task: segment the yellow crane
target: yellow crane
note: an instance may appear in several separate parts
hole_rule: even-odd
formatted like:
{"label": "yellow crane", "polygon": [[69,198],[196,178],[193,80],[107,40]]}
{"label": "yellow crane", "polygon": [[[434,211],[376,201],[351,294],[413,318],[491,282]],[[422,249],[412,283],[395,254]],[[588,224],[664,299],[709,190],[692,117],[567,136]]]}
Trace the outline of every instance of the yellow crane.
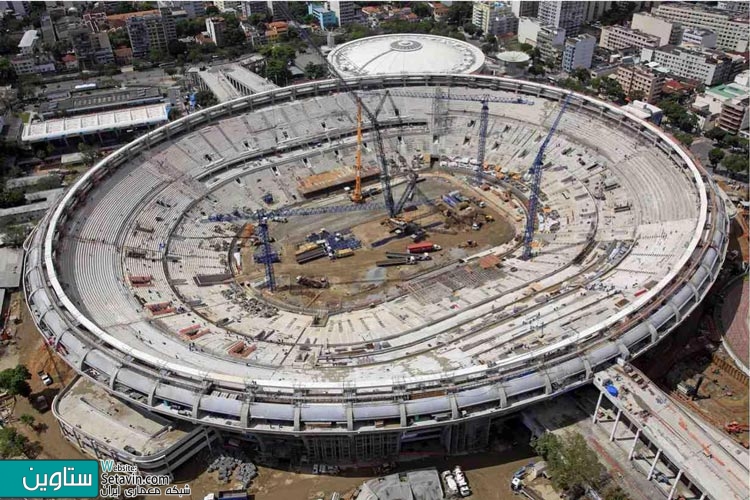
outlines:
{"label": "yellow crane", "polygon": [[364,198],[362,194],[361,181],[361,177],[362,161],[361,157],[362,139],[362,107],[361,100],[357,98],[357,141],[355,167],[355,186],[350,198],[353,203],[360,203],[364,202]]}

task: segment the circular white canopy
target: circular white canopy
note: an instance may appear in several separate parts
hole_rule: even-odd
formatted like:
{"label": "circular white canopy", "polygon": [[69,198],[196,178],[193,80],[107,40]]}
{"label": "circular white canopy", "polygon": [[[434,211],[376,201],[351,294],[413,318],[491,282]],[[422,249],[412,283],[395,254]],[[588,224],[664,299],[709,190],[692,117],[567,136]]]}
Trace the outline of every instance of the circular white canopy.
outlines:
{"label": "circular white canopy", "polygon": [[477,72],[484,66],[485,57],[480,49],[466,42],[446,37],[422,34],[392,34],[365,38],[346,43],[332,50],[327,59],[345,76],[361,76],[385,74],[424,74],[433,73],[464,74]]}

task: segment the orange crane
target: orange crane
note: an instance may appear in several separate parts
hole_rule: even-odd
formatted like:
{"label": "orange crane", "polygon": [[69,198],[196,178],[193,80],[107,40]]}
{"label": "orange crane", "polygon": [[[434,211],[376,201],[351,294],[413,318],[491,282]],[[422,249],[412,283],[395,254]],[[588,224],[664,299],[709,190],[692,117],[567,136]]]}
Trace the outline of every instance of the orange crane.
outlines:
{"label": "orange crane", "polygon": [[361,158],[362,138],[362,104],[359,98],[357,100],[357,136],[356,157],[355,172],[356,170],[355,187],[350,197],[351,201],[355,203],[360,203],[364,202],[364,198],[362,194],[361,181],[361,176],[362,162]]}

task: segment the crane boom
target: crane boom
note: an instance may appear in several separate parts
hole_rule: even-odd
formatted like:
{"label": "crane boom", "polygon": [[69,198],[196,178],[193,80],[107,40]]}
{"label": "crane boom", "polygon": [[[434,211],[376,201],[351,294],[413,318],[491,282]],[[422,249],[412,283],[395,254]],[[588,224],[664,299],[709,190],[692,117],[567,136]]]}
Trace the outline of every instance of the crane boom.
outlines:
{"label": "crane boom", "polygon": [[[339,82],[340,86],[347,95],[354,101],[356,105],[360,106],[365,116],[370,123],[375,145],[375,151],[381,173],[380,179],[383,192],[384,202],[391,217],[396,216],[393,196],[392,194],[389,168],[385,153],[382,136],[376,117],[360,98],[355,94],[354,89],[322,53],[320,49],[311,38],[307,30],[300,27],[299,32],[300,36],[305,40],[308,46],[323,62],[332,76]],[[278,6],[282,13],[290,20],[294,20],[299,27],[302,24],[293,16],[284,2],[279,2]]]}
{"label": "crane boom", "polygon": [[558,126],[573,93],[568,93],[564,99],[560,110],[553,124],[538,151],[531,168],[532,183],[530,191],[529,206],[524,236],[524,248],[522,256],[524,260],[530,259],[532,251],[531,246],[534,235],[534,231],[537,215],[540,187],[543,168],[544,154],[547,147]]}
{"label": "crane boom", "polygon": [[355,177],[355,186],[354,191],[351,196],[351,200],[355,203],[361,203],[365,200],[362,195],[361,180],[361,176],[362,162],[361,158],[362,138],[362,108],[361,99],[358,100],[357,115],[357,134],[356,155],[355,168],[356,172]]}

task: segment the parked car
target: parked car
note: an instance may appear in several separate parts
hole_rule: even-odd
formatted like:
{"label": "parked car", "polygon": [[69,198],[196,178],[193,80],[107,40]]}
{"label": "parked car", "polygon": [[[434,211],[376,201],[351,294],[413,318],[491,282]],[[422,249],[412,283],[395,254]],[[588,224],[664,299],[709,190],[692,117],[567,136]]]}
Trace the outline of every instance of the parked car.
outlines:
{"label": "parked car", "polygon": [[39,370],[38,375],[44,384],[46,386],[50,386],[53,382],[52,378],[44,371],[40,371]]}

